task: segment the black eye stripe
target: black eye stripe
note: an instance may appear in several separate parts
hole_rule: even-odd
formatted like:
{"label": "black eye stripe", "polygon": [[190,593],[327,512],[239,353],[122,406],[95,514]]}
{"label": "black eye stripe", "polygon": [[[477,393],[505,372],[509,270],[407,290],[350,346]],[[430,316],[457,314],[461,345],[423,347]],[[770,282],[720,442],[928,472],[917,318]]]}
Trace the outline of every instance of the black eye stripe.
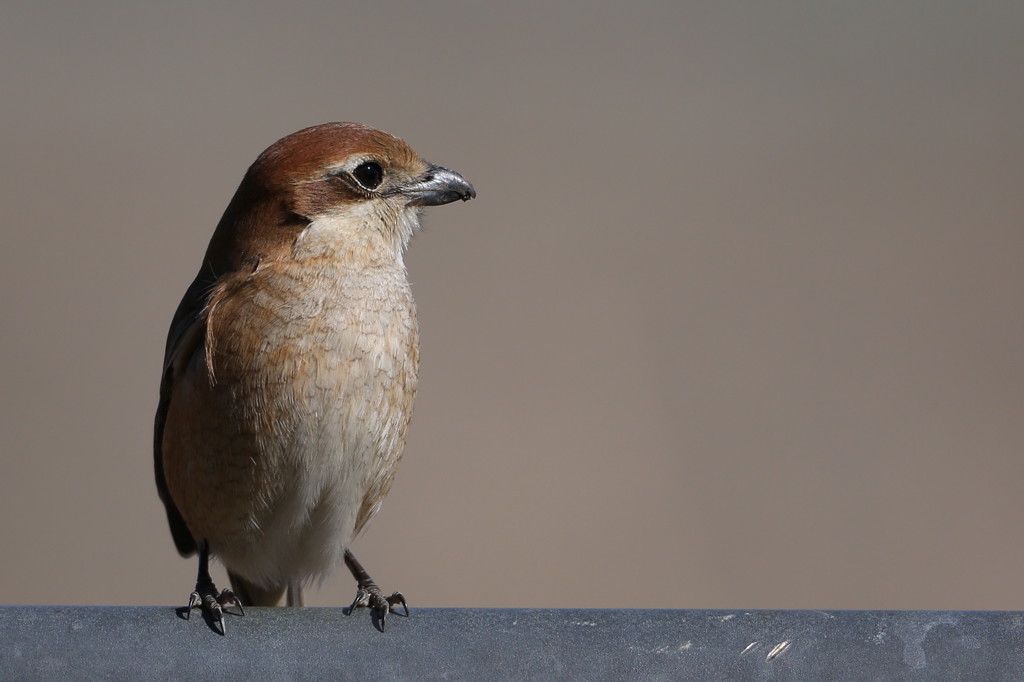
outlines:
{"label": "black eye stripe", "polygon": [[353,177],[365,188],[369,190],[374,190],[380,185],[383,179],[383,170],[380,164],[375,161],[367,161],[356,167],[352,172]]}

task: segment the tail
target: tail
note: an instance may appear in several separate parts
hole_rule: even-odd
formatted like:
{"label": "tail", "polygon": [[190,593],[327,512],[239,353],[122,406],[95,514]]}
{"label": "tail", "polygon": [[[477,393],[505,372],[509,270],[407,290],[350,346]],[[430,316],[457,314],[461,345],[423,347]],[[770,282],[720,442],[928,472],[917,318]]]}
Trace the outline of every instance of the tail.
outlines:
{"label": "tail", "polygon": [[280,606],[287,591],[287,607],[303,606],[302,586],[297,583],[266,588],[255,584],[228,570],[230,582],[235,595],[239,598],[244,606]]}

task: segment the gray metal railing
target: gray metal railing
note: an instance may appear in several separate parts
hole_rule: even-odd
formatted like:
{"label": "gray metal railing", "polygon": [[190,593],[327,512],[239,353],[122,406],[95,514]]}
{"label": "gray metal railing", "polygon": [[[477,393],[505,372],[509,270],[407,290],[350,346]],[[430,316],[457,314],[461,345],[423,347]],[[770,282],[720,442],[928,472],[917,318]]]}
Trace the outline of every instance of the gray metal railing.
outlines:
{"label": "gray metal railing", "polygon": [[244,617],[228,616],[227,636],[218,635],[196,614],[186,622],[170,607],[0,607],[0,679],[239,679],[512,679],[828,680],[1024,680],[1024,614],[1015,612],[885,611],[805,611],[414,609],[410,617],[390,616],[384,633],[375,630],[366,611],[349,616],[334,608],[279,609],[251,608]]}

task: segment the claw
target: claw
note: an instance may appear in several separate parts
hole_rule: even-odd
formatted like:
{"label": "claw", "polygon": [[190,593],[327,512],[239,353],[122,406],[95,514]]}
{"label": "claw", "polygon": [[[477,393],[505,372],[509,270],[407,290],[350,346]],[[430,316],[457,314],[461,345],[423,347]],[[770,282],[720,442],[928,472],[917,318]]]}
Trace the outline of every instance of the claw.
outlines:
{"label": "claw", "polygon": [[407,602],[403,594],[398,591],[394,591],[387,599],[389,610],[394,606],[400,603],[403,607],[405,613],[405,617],[409,617],[409,611]]}
{"label": "claw", "polygon": [[185,620],[190,620],[190,615],[192,610],[200,605],[202,601],[202,599],[198,592],[199,591],[193,591],[190,595],[188,604],[185,615]]}
{"label": "claw", "polygon": [[227,607],[231,605],[237,608],[238,613],[234,615],[244,616],[245,614],[244,609],[241,602],[231,589],[225,588],[221,592],[216,599],[217,603],[223,608],[224,612],[231,613],[230,611],[227,611]]}
{"label": "claw", "polygon": [[355,599],[345,613],[348,615],[352,614],[356,608],[369,606],[370,594],[366,589],[358,588]]}
{"label": "claw", "polygon": [[219,625],[220,632],[219,632],[222,636],[226,636],[226,622],[223,618],[221,613],[218,613],[213,621],[213,625],[215,626]]}

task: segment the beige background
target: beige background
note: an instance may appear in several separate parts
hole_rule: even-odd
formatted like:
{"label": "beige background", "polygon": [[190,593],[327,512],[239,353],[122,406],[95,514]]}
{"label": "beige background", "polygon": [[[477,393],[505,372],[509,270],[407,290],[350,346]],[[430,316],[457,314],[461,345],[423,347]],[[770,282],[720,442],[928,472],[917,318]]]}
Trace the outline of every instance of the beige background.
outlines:
{"label": "beige background", "polygon": [[[175,554],[151,477],[151,428],[166,325],[244,168],[272,141],[301,127],[330,120],[358,120],[403,136],[428,159],[458,169],[477,185],[479,200],[432,210],[408,257],[423,326],[422,383],[406,459],[391,496],[355,550],[385,589],[402,588],[414,605],[780,608],[1024,608],[1024,457],[1024,3],[900,3],[251,3],[138,7],[139,3],[5,3],[0,20],[0,205],[3,209],[0,447],[0,603],[182,604],[194,582],[195,564]],[[314,604],[348,604],[353,581],[339,574],[311,597]]]}

